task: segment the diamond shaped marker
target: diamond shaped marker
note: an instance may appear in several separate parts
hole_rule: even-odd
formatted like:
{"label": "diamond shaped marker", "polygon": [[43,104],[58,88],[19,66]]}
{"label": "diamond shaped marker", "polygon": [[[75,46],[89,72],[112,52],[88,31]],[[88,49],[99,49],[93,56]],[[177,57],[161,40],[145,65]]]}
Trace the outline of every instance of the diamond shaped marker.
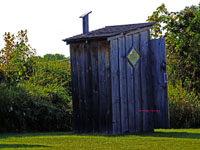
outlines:
{"label": "diamond shaped marker", "polygon": [[128,59],[131,65],[134,66],[135,66],[140,57],[139,53],[133,48],[130,52],[128,56]]}

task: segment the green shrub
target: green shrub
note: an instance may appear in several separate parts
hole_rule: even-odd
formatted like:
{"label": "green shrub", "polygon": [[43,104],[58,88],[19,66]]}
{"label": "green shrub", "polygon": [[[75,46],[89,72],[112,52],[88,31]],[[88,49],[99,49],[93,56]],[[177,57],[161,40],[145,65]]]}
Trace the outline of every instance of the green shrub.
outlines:
{"label": "green shrub", "polygon": [[[62,96],[62,90],[58,89],[57,94],[53,93],[52,89],[50,89],[43,91],[41,87],[34,87],[28,83],[15,86],[9,86],[5,84],[0,84],[0,115],[1,121],[0,128],[0,132],[12,132],[35,131],[67,131],[71,130],[71,106],[69,106],[68,99],[65,101],[63,101]],[[58,105],[56,105],[51,101],[56,101]]]}
{"label": "green shrub", "polygon": [[197,96],[194,91],[190,92],[189,92],[183,88],[182,87],[181,83],[176,84],[176,86],[173,86],[173,85],[169,83],[168,88],[169,103],[170,119],[170,124],[171,128],[199,128],[200,126],[200,104]]}
{"label": "green shrub", "polygon": [[65,58],[65,56],[60,54],[48,54],[43,57],[35,56],[36,52],[28,43],[27,31],[20,30],[17,35],[15,35],[8,32],[4,34],[5,45],[3,49],[0,49],[0,120],[0,132],[43,131],[67,131],[71,129],[71,113],[72,109],[71,104],[71,73],[70,69],[69,58]]}
{"label": "green shrub", "polygon": [[18,88],[19,87],[25,90],[29,95],[30,96],[36,99],[39,101],[55,106],[60,108],[61,107],[63,108],[70,107],[69,104],[72,98],[71,97],[69,93],[65,88],[60,85],[55,83],[56,84],[46,84],[46,86],[36,85],[33,84],[28,81],[18,84]]}
{"label": "green shrub", "polygon": [[38,131],[68,131],[72,129],[72,116],[71,79],[71,75],[70,64],[64,60],[64,61],[57,60],[49,61],[43,61],[42,58],[38,59],[37,57],[31,57],[30,60],[25,65],[32,61],[34,62],[34,65],[26,65],[32,68],[27,69],[31,72],[27,72],[24,74],[31,73],[25,78],[19,78],[20,80],[9,82],[10,80],[4,81],[4,72],[0,72],[0,116],[1,120],[0,127],[0,132],[15,132]]}
{"label": "green shrub", "polygon": [[47,61],[49,62],[39,60],[38,59],[37,64],[35,67],[35,71],[34,76],[33,76],[29,78],[29,82],[31,82],[35,85],[38,85],[45,86],[48,84],[57,84],[63,87],[71,94],[71,71],[70,64],[65,61],[56,61],[58,60],[52,61]]}

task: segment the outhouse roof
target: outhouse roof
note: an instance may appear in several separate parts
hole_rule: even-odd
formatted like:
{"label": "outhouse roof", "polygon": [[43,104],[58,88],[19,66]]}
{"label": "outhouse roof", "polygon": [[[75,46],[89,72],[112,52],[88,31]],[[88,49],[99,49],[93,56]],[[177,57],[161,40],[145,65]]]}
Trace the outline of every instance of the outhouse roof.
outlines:
{"label": "outhouse roof", "polygon": [[106,26],[106,27],[95,30],[89,32],[89,34],[85,35],[87,34],[81,34],[68,38],[64,39],[63,41],[67,42],[68,43],[84,40],[93,39],[98,39],[110,37],[118,35],[123,33],[127,33],[133,31],[143,28],[148,27],[150,27],[156,23],[153,22],[151,23],[142,23],[134,24],[120,25],[110,26]]}

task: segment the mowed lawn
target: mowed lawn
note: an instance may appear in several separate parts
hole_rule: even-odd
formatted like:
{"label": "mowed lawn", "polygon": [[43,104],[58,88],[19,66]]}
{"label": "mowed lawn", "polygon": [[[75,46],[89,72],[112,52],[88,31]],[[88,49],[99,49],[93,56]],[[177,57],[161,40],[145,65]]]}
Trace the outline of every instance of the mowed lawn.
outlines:
{"label": "mowed lawn", "polygon": [[152,133],[129,135],[128,134],[119,136],[99,135],[77,135],[70,133],[59,133],[61,132],[53,133],[40,133],[18,134],[6,134],[0,135],[0,149],[16,149],[53,150],[89,150],[87,149],[96,150],[200,150],[200,129],[169,129],[165,130],[163,129],[159,129]]}

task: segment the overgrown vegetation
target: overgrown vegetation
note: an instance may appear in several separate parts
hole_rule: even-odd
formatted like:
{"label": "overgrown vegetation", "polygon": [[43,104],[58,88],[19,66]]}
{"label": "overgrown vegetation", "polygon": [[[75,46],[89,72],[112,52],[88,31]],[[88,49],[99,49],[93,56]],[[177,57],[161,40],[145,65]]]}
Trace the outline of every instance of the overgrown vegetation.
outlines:
{"label": "overgrown vegetation", "polygon": [[57,54],[54,55],[48,54],[43,57],[39,57],[35,56],[35,50],[28,44],[27,31],[19,31],[17,36],[13,35],[9,33],[5,33],[4,37],[5,43],[5,47],[0,52],[0,115],[1,120],[0,127],[0,132],[12,132],[35,131],[67,131],[71,130],[71,116],[72,112],[71,101],[71,78],[69,58],[65,58],[63,55]]}
{"label": "overgrown vegetation", "polygon": [[171,82],[169,82],[168,87],[169,90],[168,91],[170,116],[170,126],[173,128],[199,128],[200,126],[200,109],[198,96],[196,95],[194,91],[189,92],[185,89],[182,87],[181,83],[177,83],[176,85],[172,85]]}
{"label": "overgrown vegetation", "polygon": [[156,23],[153,28],[151,32],[152,38],[165,38],[166,44],[167,61],[168,85],[170,117],[171,128],[181,128],[188,127],[192,128],[196,127],[200,127],[200,63],[200,4],[197,6],[186,7],[185,9],[178,12],[168,12],[164,4],[160,5],[156,11],[149,17],[147,21]]}

